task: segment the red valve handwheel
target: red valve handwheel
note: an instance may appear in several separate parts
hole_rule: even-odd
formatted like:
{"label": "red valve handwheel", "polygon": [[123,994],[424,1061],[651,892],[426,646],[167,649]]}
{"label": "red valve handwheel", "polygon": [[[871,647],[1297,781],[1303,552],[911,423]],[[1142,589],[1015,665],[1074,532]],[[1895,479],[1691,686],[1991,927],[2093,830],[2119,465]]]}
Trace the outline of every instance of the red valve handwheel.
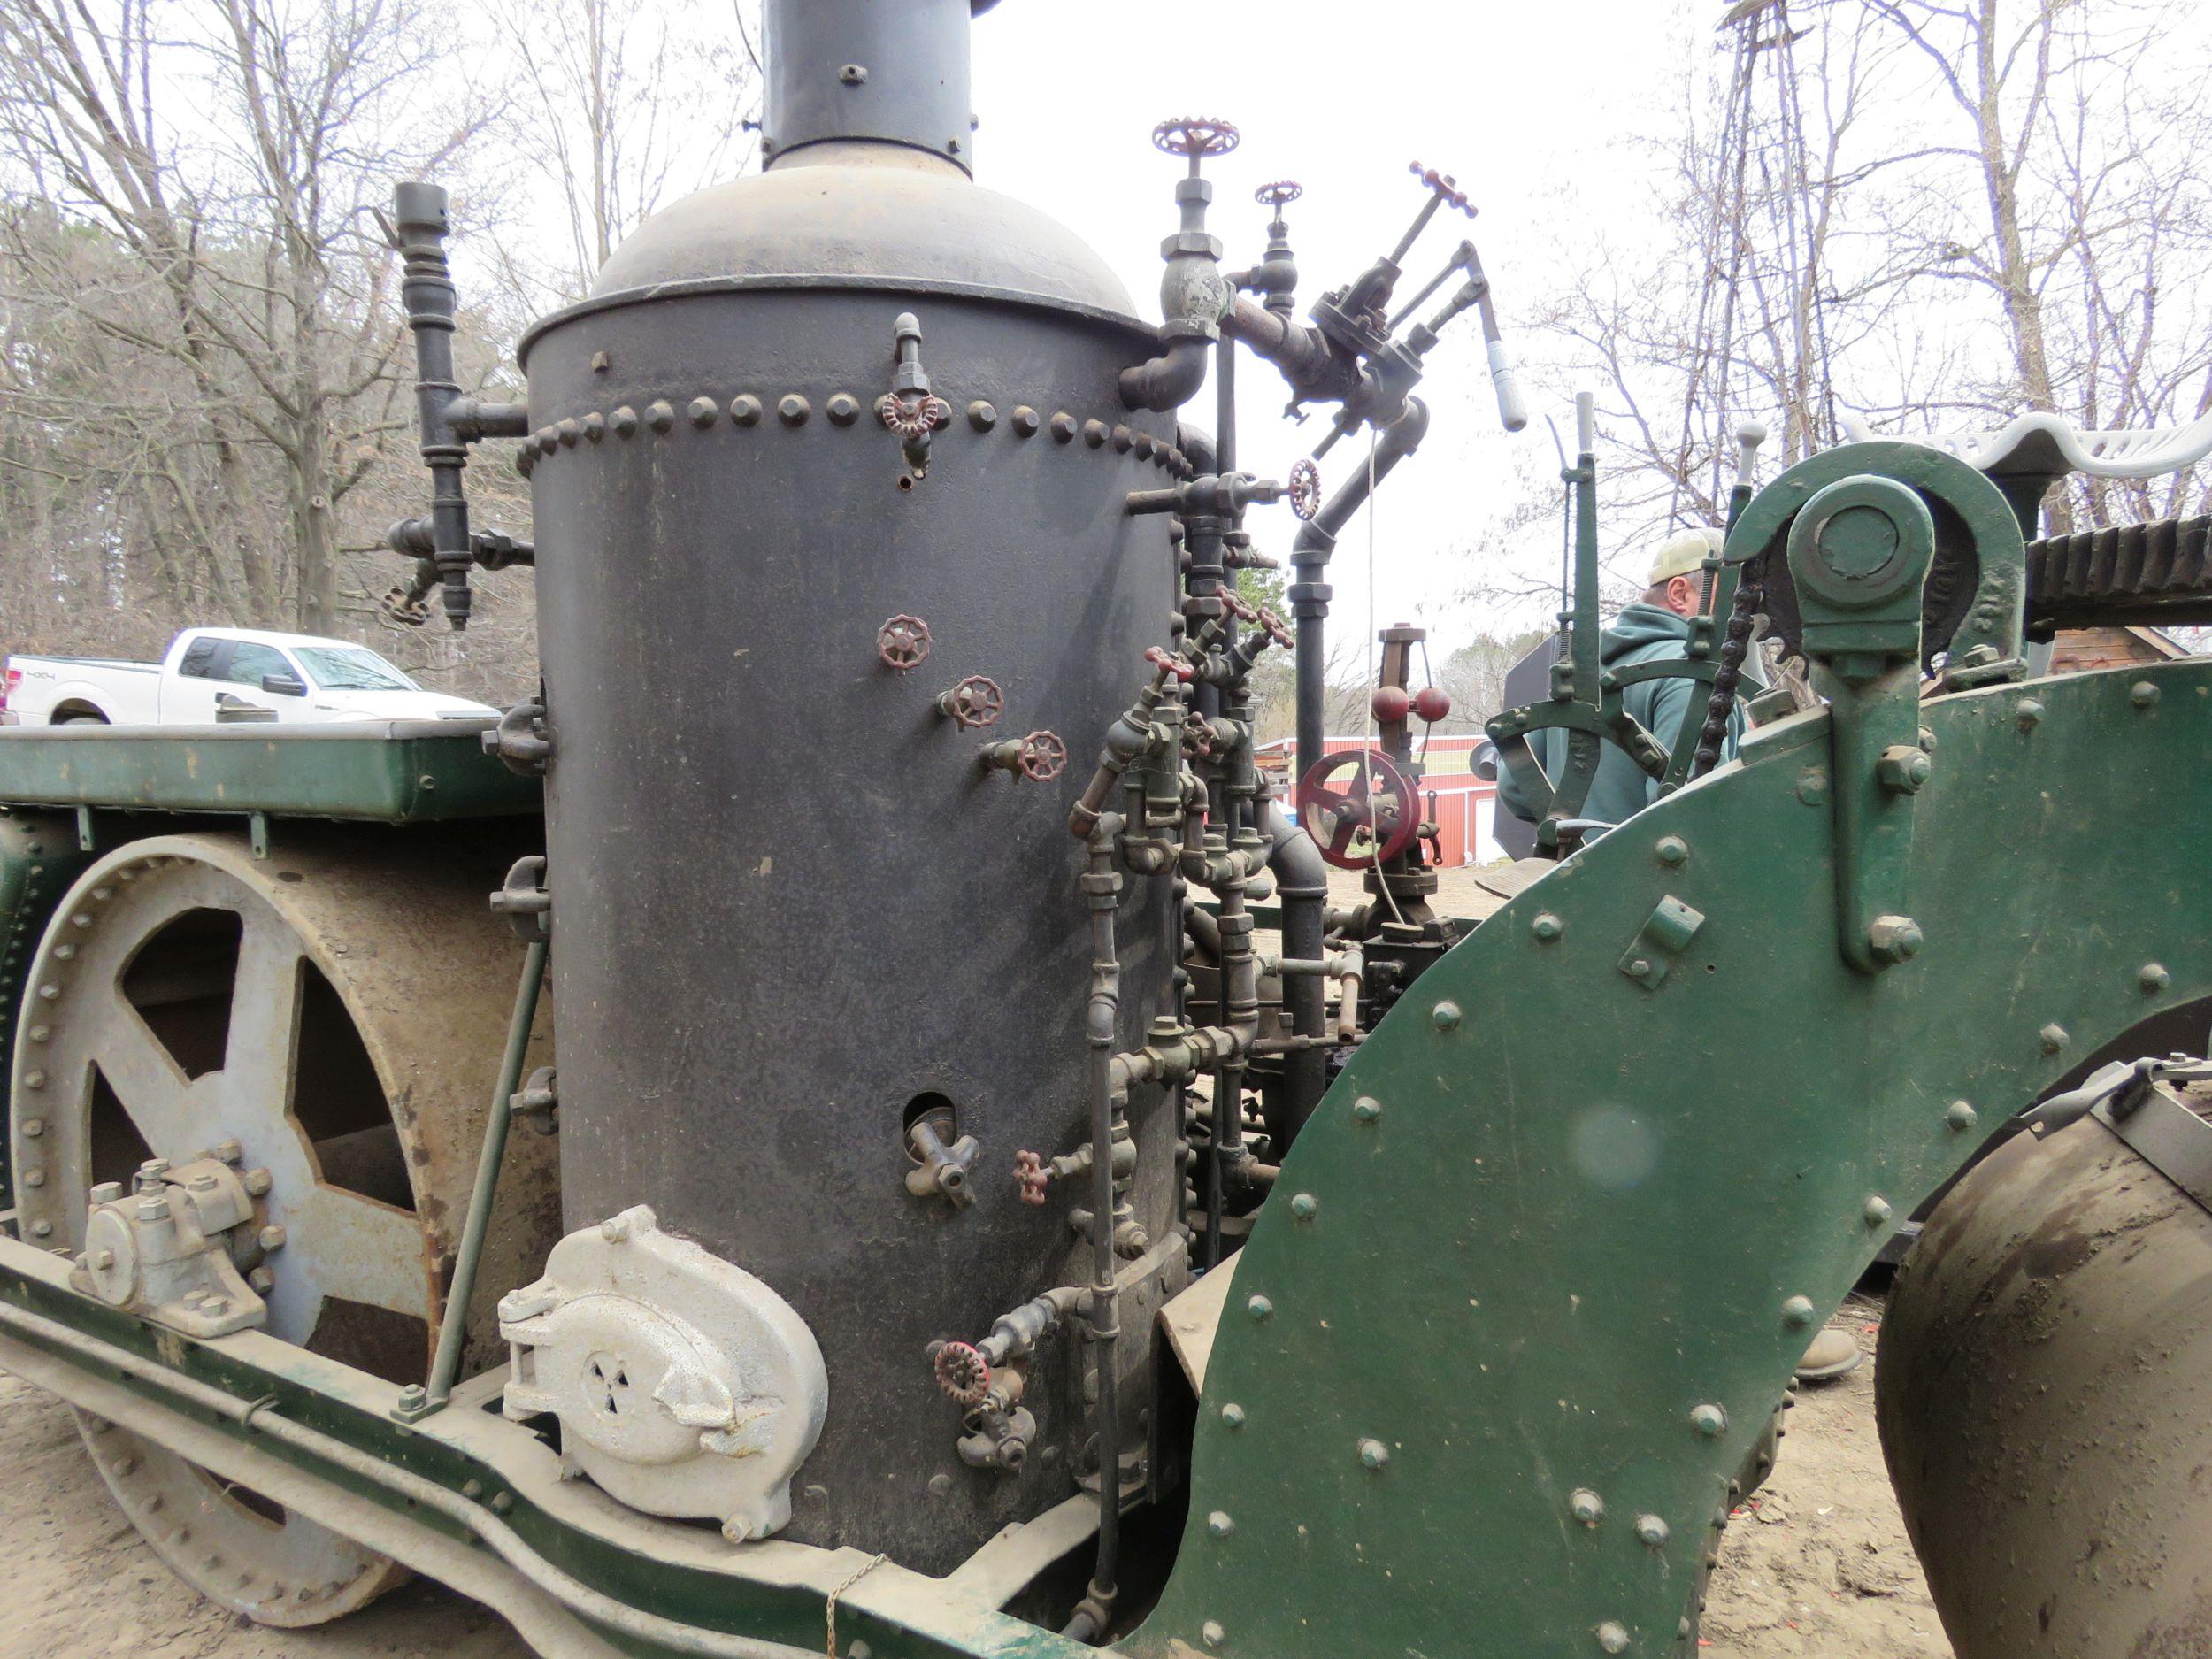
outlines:
{"label": "red valve handwheel", "polygon": [[900,435],[911,438],[948,425],[951,417],[950,406],[941,397],[918,394],[886,394],[877,403],[877,411],[885,426]]}
{"label": "red valve handwheel", "polygon": [[1187,683],[1194,679],[1197,672],[1194,665],[1158,646],[1147,648],[1144,653],[1144,660],[1156,668],[1164,671],[1179,681]]}
{"label": "red valve handwheel", "polygon": [[1292,466],[1288,479],[1287,499],[1294,515],[1302,521],[1312,521],[1321,504],[1320,476],[1317,465],[1309,457],[1301,457]]}
{"label": "red valve handwheel", "polygon": [[986,676],[972,675],[962,680],[940,699],[941,707],[957,727],[964,729],[988,726],[999,718],[1004,708],[1004,694],[997,683]]}
{"label": "red valve handwheel", "polygon": [[1153,130],[1152,138],[1156,147],[1164,152],[1189,157],[1205,157],[1226,154],[1237,148],[1241,137],[1234,124],[1217,118],[1177,118],[1159,123]]}
{"label": "red valve handwheel", "polygon": [[1048,781],[1059,776],[1066,766],[1067,752],[1064,741],[1048,730],[1029,733],[1022,741],[1018,767],[1023,776],[1033,781]]}
{"label": "red valve handwheel", "polygon": [[1386,756],[1373,750],[1346,750],[1322,757],[1304,775],[1298,790],[1300,821],[1330,864],[1346,869],[1365,868],[1399,855],[1412,846],[1418,833],[1420,817],[1417,794],[1409,780]]}
{"label": "red valve handwheel", "polygon": [[913,668],[929,656],[933,641],[927,624],[918,617],[901,613],[885,621],[879,629],[876,641],[879,659],[887,666],[902,672]]}
{"label": "red valve handwheel", "polygon": [[972,1344],[957,1340],[945,1342],[937,1351],[932,1365],[938,1385],[949,1397],[966,1406],[980,1405],[988,1397],[992,1379],[991,1366],[981,1352]]}

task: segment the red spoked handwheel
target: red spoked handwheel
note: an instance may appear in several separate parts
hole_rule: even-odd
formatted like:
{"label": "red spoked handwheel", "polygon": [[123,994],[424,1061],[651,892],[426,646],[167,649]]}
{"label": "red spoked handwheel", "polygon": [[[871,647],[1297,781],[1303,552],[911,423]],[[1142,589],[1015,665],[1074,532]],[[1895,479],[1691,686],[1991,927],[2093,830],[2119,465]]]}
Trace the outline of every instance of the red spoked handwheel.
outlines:
{"label": "red spoked handwheel", "polygon": [[1419,827],[1418,797],[1409,778],[1386,756],[1374,750],[1348,750],[1325,756],[1305,773],[1298,790],[1300,821],[1330,864],[1346,869],[1364,868],[1402,853],[1414,844]]}
{"label": "red spoked handwheel", "polygon": [[1048,781],[1057,778],[1065,768],[1068,756],[1064,741],[1050,731],[1039,731],[1029,734],[1022,740],[1018,765],[1021,775],[1033,781]]}

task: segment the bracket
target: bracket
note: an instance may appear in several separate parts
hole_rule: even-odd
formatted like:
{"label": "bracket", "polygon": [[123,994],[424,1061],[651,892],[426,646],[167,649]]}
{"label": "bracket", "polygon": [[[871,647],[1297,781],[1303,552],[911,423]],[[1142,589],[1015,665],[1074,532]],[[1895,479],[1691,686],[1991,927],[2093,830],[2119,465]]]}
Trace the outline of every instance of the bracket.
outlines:
{"label": "bracket", "polygon": [[1932,770],[1918,739],[1922,587],[1935,551],[1935,522],[1925,501],[1910,485],[1889,477],[1859,473],[1839,480],[1815,493],[1790,525],[1786,544],[1790,570],[1799,588],[1805,642],[1816,688],[1830,700],[1835,883],[1839,948],[1847,962],[1863,973],[1877,974],[1918,954],[1923,931],[1905,910],[1916,796]]}

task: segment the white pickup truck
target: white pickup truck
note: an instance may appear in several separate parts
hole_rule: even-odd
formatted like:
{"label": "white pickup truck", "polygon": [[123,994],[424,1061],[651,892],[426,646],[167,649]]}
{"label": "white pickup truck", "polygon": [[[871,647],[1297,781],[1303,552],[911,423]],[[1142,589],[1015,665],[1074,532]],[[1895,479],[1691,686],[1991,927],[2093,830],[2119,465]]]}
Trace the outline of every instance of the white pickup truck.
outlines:
{"label": "white pickup truck", "polygon": [[236,720],[319,723],[362,719],[495,718],[498,710],[481,703],[426,690],[374,652],[351,642],[298,634],[232,629],[188,629],[177,634],[160,664],[15,654],[8,657],[0,703],[0,723],[25,726],[98,724],[122,726],[195,724]]}

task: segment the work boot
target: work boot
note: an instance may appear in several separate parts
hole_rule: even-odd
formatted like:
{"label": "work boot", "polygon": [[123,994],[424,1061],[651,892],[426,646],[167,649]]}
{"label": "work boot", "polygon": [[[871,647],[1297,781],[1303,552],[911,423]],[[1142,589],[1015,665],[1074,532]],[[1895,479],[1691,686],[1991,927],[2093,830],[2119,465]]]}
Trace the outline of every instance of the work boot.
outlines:
{"label": "work boot", "polygon": [[1820,1333],[1808,1348],[1795,1369],[1796,1379],[1801,1383],[1826,1382],[1838,1379],[1855,1369],[1864,1356],[1855,1337],[1846,1330],[1829,1328]]}

